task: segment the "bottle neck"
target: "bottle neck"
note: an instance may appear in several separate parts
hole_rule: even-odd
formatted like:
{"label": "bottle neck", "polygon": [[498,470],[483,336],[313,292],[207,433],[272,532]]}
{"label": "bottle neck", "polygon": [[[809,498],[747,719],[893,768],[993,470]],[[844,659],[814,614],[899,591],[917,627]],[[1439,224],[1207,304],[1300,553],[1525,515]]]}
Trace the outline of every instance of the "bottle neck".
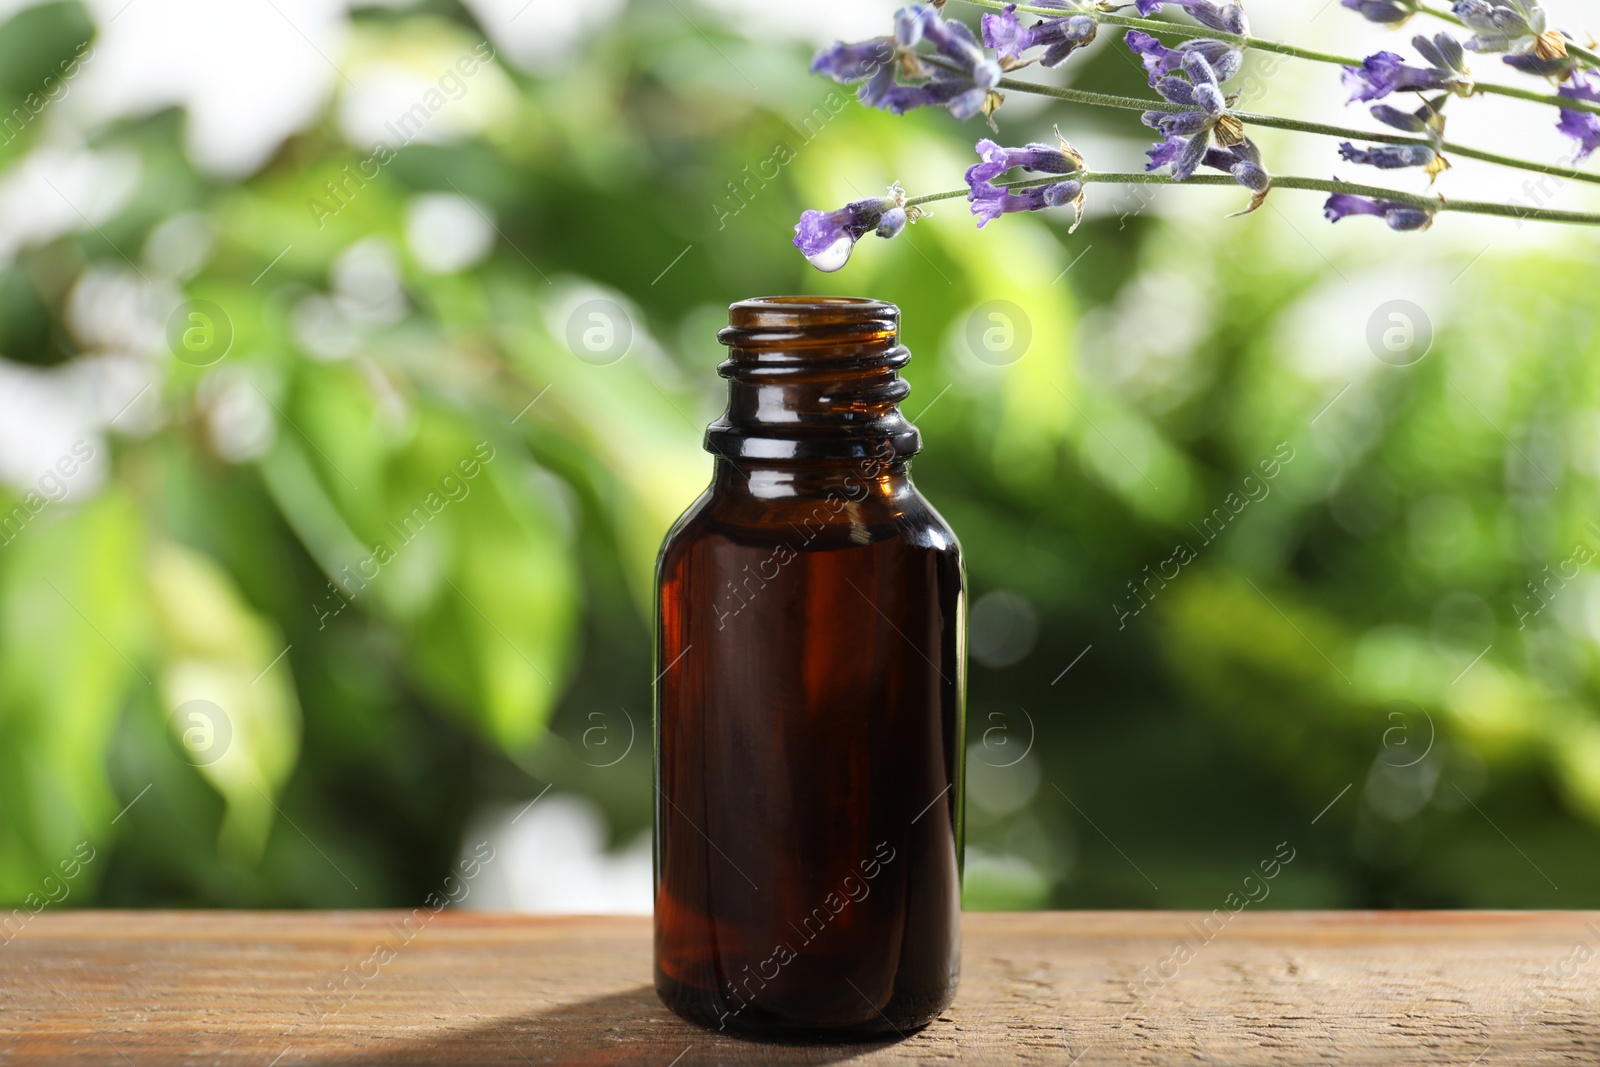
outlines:
{"label": "bottle neck", "polygon": [[727,412],[707,429],[704,446],[714,454],[743,468],[756,463],[778,468],[793,464],[845,465],[870,464],[880,466],[909,458],[920,450],[920,436],[897,407],[911,390],[899,373],[911,356],[898,339],[899,311],[892,305],[877,301],[848,298],[775,297],[740,302],[730,306],[730,325],[719,333],[719,340],[729,348],[729,357],[718,370],[730,382]]}

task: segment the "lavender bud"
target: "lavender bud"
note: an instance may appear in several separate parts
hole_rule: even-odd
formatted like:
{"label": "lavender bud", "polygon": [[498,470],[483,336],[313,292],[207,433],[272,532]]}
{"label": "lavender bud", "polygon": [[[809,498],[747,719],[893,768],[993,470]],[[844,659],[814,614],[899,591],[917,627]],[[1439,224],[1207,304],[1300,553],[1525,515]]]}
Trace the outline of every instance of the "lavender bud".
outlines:
{"label": "lavender bud", "polygon": [[1359,13],[1369,21],[1381,24],[1393,24],[1403,22],[1415,13],[1415,7],[1407,0],[1342,0],[1343,6]]}
{"label": "lavender bud", "polygon": [[1379,121],[1394,128],[1411,133],[1424,133],[1427,128],[1427,120],[1423,115],[1406,112],[1386,104],[1379,104],[1370,109],[1371,114]]}
{"label": "lavender bud", "polygon": [[908,213],[904,207],[896,206],[885,212],[880,220],[875,232],[881,238],[889,239],[898,236],[904,229],[908,221]]}

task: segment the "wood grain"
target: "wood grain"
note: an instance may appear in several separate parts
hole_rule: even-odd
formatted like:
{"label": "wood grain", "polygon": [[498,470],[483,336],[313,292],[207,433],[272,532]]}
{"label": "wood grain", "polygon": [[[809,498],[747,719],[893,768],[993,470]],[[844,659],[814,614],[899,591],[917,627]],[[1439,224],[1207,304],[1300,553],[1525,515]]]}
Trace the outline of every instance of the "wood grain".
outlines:
{"label": "wood grain", "polygon": [[1170,913],[968,914],[964,921],[964,972],[960,996],[945,1018],[900,1042],[839,1046],[762,1045],[691,1027],[660,1007],[650,985],[650,923],[637,918],[541,918],[425,910],[419,913],[62,912],[40,914],[0,950],[0,1064],[232,1065],[355,1064],[635,1064],[682,1067],[698,1064],[918,1064],[944,1062],[1102,1066],[1141,1064],[1600,1065],[1600,913],[1240,913],[1208,939],[1197,915]]}

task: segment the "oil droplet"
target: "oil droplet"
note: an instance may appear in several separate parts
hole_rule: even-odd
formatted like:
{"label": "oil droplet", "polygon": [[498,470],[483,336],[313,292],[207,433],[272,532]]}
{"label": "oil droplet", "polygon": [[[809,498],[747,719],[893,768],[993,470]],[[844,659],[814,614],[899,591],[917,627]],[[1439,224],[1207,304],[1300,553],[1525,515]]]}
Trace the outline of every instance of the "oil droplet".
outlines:
{"label": "oil droplet", "polygon": [[841,236],[838,240],[821,251],[806,257],[809,263],[817,269],[826,273],[836,272],[848,262],[855,242],[848,236]]}

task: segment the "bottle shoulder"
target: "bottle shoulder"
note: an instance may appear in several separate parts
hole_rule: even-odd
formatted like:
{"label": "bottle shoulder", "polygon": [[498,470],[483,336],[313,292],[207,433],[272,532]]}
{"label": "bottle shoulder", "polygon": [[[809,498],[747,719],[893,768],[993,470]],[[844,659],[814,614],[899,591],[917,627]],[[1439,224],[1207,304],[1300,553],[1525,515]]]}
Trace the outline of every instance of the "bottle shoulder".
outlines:
{"label": "bottle shoulder", "polygon": [[703,518],[712,506],[714,487],[707,486],[673,523],[664,537],[657,556],[656,567],[658,577],[667,567],[671,558],[678,554],[683,547],[701,536],[704,525]]}

